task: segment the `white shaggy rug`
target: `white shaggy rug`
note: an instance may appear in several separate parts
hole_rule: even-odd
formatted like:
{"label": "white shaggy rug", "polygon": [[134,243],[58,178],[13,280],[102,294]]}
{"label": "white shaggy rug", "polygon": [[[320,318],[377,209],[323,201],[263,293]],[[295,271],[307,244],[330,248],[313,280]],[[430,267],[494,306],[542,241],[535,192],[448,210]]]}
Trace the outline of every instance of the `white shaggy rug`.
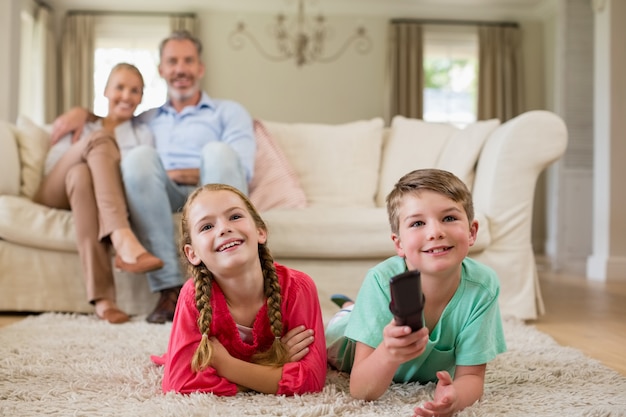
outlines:
{"label": "white shaggy rug", "polygon": [[[365,402],[351,399],[348,392],[348,380],[345,375],[330,372],[323,393],[293,397],[254,394],[239,394],[234,397],[218,397],[208,394],[180,395],[160,392],[162,370],[150,362],[148,355],[165,352],[170,325],[149,325],[141,316],[124,325],[109,325],[90,316],[54,314],[50,313],[31,317],[0,330],[0,416],[189,416],[411,416],[413,407],[432,396],[434,385],[392,385],[379,401]],[[506,320],[505,329],[509,350],[488,365],[484,398],[480,402],[458,414],[458,416],[580,416],[593,417],[626,416],[626,378],[573,349],[559,346],[548,336],[521,322]]]}

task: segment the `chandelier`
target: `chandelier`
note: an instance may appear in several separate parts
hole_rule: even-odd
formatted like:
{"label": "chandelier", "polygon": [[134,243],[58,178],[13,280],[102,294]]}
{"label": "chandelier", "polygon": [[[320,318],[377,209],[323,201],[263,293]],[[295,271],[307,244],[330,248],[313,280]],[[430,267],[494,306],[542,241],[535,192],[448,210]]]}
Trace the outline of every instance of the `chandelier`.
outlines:
{"label": "chandelier", "polygon": [[266,51],[252,34],[246,28],[245,24],[240,21],[229,37],[232,48],[239,50],[243,48],[246,39],[266,58],[273,61],[283,61],[293,59],[298,67],[315,62],[332,62],[341,56],[350,45],[354,44],[356,51],[362,54],[369,52],[371,48],[371,40],[368,36],[366,30],[363,26],[359,26],[351,36],[347,38],[337,51],[327,56],[324,50],[325,43],[332,35],[332,31],[326,23],[326,19],[322,14],[311,18],[305,14],[304,0],[298,0],[298,13],[295,19],[291,20],[281,13],[277,15],[275,21],[269,28],[270,35],[275,39],[277,53],[271,53]]}

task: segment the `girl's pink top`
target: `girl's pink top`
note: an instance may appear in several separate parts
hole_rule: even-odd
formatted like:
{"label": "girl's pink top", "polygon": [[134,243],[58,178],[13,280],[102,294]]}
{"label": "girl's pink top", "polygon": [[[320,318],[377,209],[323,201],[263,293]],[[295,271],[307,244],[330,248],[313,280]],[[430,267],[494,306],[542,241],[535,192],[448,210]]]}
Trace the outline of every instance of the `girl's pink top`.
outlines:
{"label": "girl's pink top", "polygon": [[[277,395],[290,395],[321,391],[325,382],[327,363],[323,321],[316,286],[309,276],[299,271],[275,263],[282,294],[282,312],[284,333],[293,328],[301,325],[314,330],[315,341],[309,346],[310,350],[302,360],[285,364],[282,369]],[[238,392],[237,385],[218,375],[213,367],[209,367],[199,372],[192,372],[191,361],[201,339],[201,335],[197,324],[199,313],[195,304],[195,290],[193,280],[189,279],[183,287],[180,293],[172,326],[167,352],[161,356],[151,356],[152,361],[159,365],[165,365],[162,386],[164,392],[173,391],[182,393],[201,392],[209,392],[219,395],[234,395]],[[213,310],[212,322],[209,336],[215,336],[233,357],[248,361],[254,353],[267,350],[275,338],[271,333],[266,304],[258,311],[252,330],[254,343],[249,344],[242,341],[237,327],[228,309],[224,295],[219,286],[213,281],[211,302]]]}

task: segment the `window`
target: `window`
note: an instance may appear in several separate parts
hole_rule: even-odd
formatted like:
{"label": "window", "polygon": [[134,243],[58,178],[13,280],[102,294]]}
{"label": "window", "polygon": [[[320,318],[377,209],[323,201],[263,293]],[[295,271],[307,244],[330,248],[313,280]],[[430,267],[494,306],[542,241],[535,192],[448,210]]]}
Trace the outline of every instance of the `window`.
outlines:
{"label": "window", "polygon": [[136,110],[136,115],[148,109],[162,105],[166,101],[167,87],[165,82],[158,73],[158,43],[170,33],[169,18],[164,16],[104,15],[97,17],[95,24],[94,91],[94,114],[101,116],[107,115],[108,109],[108,101],[103,95],[104,90],[108,76],[112,67],[118,63],[125,62],[135,65],[141,71],[145,84],[143,100]]}
{"label": "window", "polygon": [[459,127],[463,127],[470,123],[476,121],[477,107],[478,42],[478,37],[475,28],[460,26],[441,26],[428,26],[424,28],[424,80],[423,117],[424,121],[451,123]]}

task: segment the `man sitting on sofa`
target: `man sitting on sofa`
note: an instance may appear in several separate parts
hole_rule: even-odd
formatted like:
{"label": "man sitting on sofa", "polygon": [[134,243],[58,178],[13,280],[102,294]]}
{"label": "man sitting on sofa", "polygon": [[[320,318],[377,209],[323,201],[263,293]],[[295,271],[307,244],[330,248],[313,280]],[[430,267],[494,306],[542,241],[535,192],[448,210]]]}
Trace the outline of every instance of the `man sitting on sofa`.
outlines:
{"label": "man sitting on sofa", "polygon": [[[142,244],[152,253],[164,261],[164,268],[147,274],[151,290],[160,292],[160,298],[155,308],[146,318],[149,323],[162,323],[172,320],[180,289],[186,278],[182,273],[174,238],[174,227],[171,215],[182,207],[187,197],[197,186],[209,183],[227,183],[246,193],[253,173],[256,145],[251,117],[241,105],[232,101],[211,99],[199,86],[205,70],[201,57],[202,46],[199,40],[186,31],[176,31],[161,42],[159,72],[168,84],[168,100],[164,105],[141,114],[138,118],[149,125],[154,135],[156,148],[141,145],[128,153],[121,166],[132,227]],[[79,135],[86,120],[97,117],[82,108],[75,108],[56,119],[53,124],[52,143],[70,131],[75,131],[75,138]]]}

